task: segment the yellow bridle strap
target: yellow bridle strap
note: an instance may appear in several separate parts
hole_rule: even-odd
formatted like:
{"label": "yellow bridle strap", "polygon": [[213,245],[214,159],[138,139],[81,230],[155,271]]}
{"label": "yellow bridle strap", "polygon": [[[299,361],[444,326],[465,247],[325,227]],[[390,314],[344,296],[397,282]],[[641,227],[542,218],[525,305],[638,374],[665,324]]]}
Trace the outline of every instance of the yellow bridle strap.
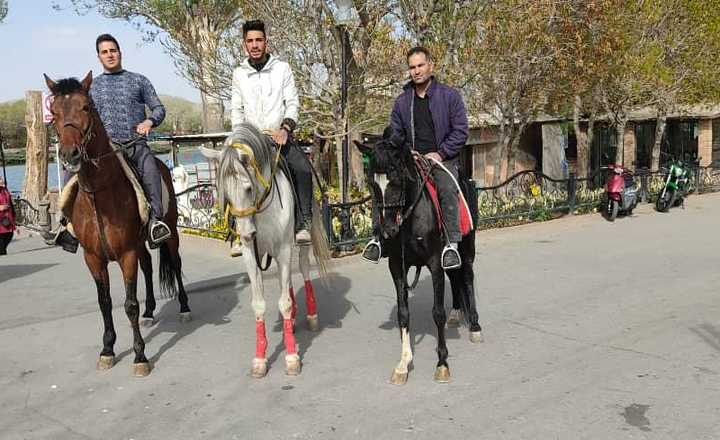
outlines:
{"label": "yellow bridle strap", "polygon": [[241,143],[234,143],[230,146],[242,151],[250,156],[250,163],[256,174],[256,176],[261,182],[265,188],[265,190],[261,198],[251,207],[241,210],[237,210],[228,202],[225,213],[225,221],[229,226],[229,215],[231,214],[236,217],[243,217],[251,215],[258,211],[271,191],[271,185],[275,175],[281,154],[279,147],[271,171],[271,175],[269,181],[264,178],[255,160],[252,151],[245,145]]}

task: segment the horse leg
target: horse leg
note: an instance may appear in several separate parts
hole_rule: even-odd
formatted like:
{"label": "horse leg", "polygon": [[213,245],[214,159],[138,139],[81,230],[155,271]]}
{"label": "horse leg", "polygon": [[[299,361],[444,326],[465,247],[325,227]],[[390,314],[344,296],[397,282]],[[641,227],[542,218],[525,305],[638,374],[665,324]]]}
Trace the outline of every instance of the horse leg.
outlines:
{"label": "horse leg", "polygon": [[267,362],[266,355],[268,343],[265,328],[265,302],[264,293],[263,276],[255,261],[255,252],[252,246],[247,246],[243,255],[244,260],[251,286],[252,292],[252,299],[251,304],[255,317],[256,341],[255,356],[252,361],[251,371],[250,375],[256,378],[263,378],[267,373]]}
{"label": "horse leg", "polygon": [[133,332],[133,347],[135,354],[133,375],[140,377],[147,376],[150,371],[150,365],[144,353],[145,344],[139,329],[139,305],[137,297],[137,284],[138,256],[134,250],[123,254],[119,262],[121,267],[126,291],[126,299],[124,305],[126,314],[130,322]]}
{"label": "horse leg", "polygon": [[290,295],[290,280],[291,248],[288,244],[285,249],[281,250],[276,258],[278,267],[281,296],[278,301],[278,306],[283,318],[283,324],[284,342],[286,353],[285,359],[286,363],[285,372],[288,375],[298,375],[301,370],[301,365],[299,357],[296,350],[296,343],[293,328],[293,301]]}
{"label": "horse leg", "polygon": [[140,325],[144,327],[151,327],[154,323],[154,311],[156,307],[156,301],[154,295],[153,283],[152,272],[153,274],[151,256],[144,243],[138,247],[138,255],[140,266],[144,276],[146,291],[146,298],[145,311],[139,321]]}
{"label": "horse leg", "polygon": [[103,348],[98,359],[97,366],[97,370],[107,370],[113,366],[115,354],[113,350],[116,339],[116,334],[114,328],[112,314],[112,300],[109,288],[109,278],[107,268],[107,262],[103,259],[98,258],[85,250],[84,257],[87,265],[96,284],[99,307],[102,314],[104,326],[103,341]]}
{"label": "horse leg", "polygon": [[452,298],[452,308],[447,318],[446,324],[448,328],[456,328],[460,326],[459,315],[459,311],[461,307],[460,302],[460,297],[461,293],[460,290],[463,286],[459,279],[454,273],[458,271],[449,271],[447,274],[449,278],[451,286]]}
{"label": "horse leg", "polygon": [[310,271],[309,252],[310,246],[300,246],[299,255],[299,267],[304,280],[306,309],[307,313],[307,323],[309,331],[319,331],[320,329],[317,311],[316,300],[314,294],[312,283],[310,279]]}
{"label": "horse leg", "polygon": [[178,290],[178,300],[180,304],[180,322],[188,322],[192,321],[191,311],[188,304],[188,298],[182,279],[182,261],[179,252],[179,236],[176,228],[174,228],[173,233],[171,237],[166,244],[170,252],[170,259]]}
{"label": "horse leg", "polygon": [[446,316],[444,306],[445,273],[441,268],[439,264],[433,264],[430,268],[432,277],[434,296],[433,316],[437,329],[438,334],[437,351],[439,358],[435,374],[435,381],[442,383],[450,381],[450,374],[447,361],[448,355],[448,351],[446,343],[445,332]]}
{"label": "horse leg", "polygon": [[467,316],[470,326],[470,341],[474,343],[484,342],[484,336],[479,321],[474,290],[474,272],[472,264],[472,261],[468,262],[463,262],[463,266],[461,270],[463,278],[462,282],[463,286],[463,293],[467,294],[468,308]]}
{"label": "horse leg", "polygon": [[406,282],[407,269],[402,267],[402,262],[390,257],[390,270],[396,289],[398,326],[400,330],[401,340],[401,358],[390,379],[390,383],[394,385],[406,385],[408,378],[408,367],[413,358],[412,348],[410,343],[409,330],[409,319],[408,292]]}

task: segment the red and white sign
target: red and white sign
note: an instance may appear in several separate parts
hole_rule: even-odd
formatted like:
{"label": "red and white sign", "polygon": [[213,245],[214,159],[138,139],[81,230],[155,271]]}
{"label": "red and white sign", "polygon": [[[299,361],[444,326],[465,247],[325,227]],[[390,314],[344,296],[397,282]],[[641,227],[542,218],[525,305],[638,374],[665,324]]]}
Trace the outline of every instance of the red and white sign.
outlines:
{"label": "red and white sign", "polygon": [[50,110],[51,105],[55,97],[49,92],[44,91],[42,94],[42,100],[43,120],[46,124],[53,120],[53,116]]}

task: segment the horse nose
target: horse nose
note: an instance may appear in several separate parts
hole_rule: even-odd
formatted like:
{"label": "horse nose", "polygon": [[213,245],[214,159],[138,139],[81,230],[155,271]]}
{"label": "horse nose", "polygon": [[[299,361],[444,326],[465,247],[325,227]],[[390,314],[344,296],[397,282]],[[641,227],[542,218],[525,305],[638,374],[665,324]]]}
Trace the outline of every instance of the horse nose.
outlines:
{"label": "horse nose", "polygon": [[246,242],[252,242],[254,239],[256,235],[256,231],[251,231],[250,233],[244,234],[242,235],[242,239]]}
{"label": "horse nose", "polygon": [[73,164],[78,162],[80,158],[80,152],[78,146],[72,146],[68,152],[60,150],[59,154],[65,162]]}

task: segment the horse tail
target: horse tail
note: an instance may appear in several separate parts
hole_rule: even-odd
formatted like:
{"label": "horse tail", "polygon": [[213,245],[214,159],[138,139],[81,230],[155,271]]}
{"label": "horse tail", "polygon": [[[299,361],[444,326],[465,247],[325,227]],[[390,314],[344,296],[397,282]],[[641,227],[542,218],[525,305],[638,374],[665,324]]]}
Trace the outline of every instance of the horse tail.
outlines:
{"label": "horse tail", "polygon": [[160,244],[159,251],[159,277],[161,298],[168,299],[175,299],[178,292],[176,281],[181,275],[181,268],[174,265],[171,256],[171,254],[168,242]]}
{"label": "horse tail", "polygon": [[328,245],[329,241],[322,221],[322,217],[316,200],[313,197],[312,211],[313,209],[313,218],[311,226],[311,232],[313,251],[317,264],[318,272],[326,287],[329,287],[329,269],[331,258],[330,250]]}

